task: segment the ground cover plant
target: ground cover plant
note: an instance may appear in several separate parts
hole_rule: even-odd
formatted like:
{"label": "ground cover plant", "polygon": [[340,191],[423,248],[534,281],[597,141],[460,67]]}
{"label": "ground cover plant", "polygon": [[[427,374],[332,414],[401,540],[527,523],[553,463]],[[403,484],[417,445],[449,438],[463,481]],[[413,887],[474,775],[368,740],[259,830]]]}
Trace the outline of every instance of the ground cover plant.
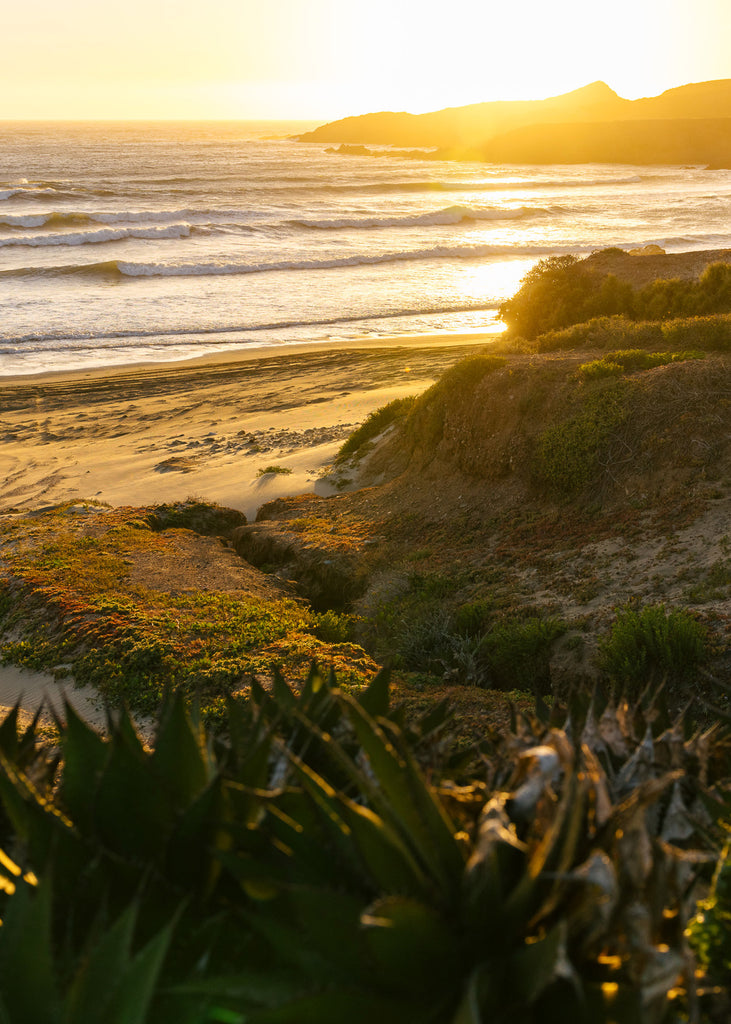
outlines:
{"label": "ground cover plant", "polygon": [[390,425],[406,416],[412,408],[415,401],[414,397],[408,397],[396,399],[374,411],[366,419],[348,438],[338,452],[336,459],[336,464],[343,462],[356,453],[364,454],[364,446],[378,436]]}
{"label": "ground cover plant", "polygon": [[19,730],[16,710],[0,726],[0,1011],[15,1024],[100,1021],[252,1024],[383,1020],[432,1024],[498,1021],[659,1024],[708,1019],[685,926],[697,909],[693,878],[717,858],[713,823],[728,811],[720,792],[729,765],[717,732],[693,736],[656,706],[651,708],[578,698],[570,708],[571,736],[558,708],[516,721],[511,731],[487,734],[482,771],[449,760],[449,722],[443,707],[408,725],[391,703],[387,676],[381,674],[355,699],[313,670],[298,694],[276,675],[270,692],[254,687],[249,702],[229,700],[227,731],[209,736],[179,695],[166,698],[151,747],[144,748],[124,712],[101,737],[69,710],[61,734],[62,760],[40,740],[34,727]]}
{"label": "ground cover plant", "polygon": [[[221,589],[215,578],[238,570],[237,559],[214,539],[207,542],[173,524],[203,515],[200,506],[174,517],[166,507],[149,510],[114,510],[70,505],[25,519],[17,516],[5,521],[6,538],[13,538],[13,550],[4,554],[4,579],[0,613],[4,638],[0,647],[2,657],[30,668],[52,670],[94,687],[108,700],[126,700],[131,707],[148,712],[156,708],[167,685],[195,695],[213,715],[225,695],[240,685],[248,673],[269,672],[275,664],[297,673],[315,657],[328,657],[343,673],[343,678],[360,681],[374,666],[363,650],[345,641],[342,629],[332,642],[317,637],[335,633],[290,592],[258,574],[229,579],[229,589]],[[199,567],[209,557],[212,572],[207,580]],[[209,509],[211,524],[220,526],[221,517]]]}
{"label": "ground cover plant", "polygon": [[704,352],[651,352],[641,349],[628,349],[609,352],[600,359],[581,364],[577,372],[581,378],[588,379],[594,377],[611,376],[648,369],[674,362],[680,362],[689,359],[704,358]]}
{"label": "ground cover plant", "polygon": [[668,349],[678,352],[686,350],[710,352],[731,352],[731,314],[664,319],[660,321],[633,321],[622,315],[594,317],[566,328],[550,330],[540,334],[529,346],[529,350],[541,352],[612,348],[618,346],[653,350]]}
{"label": "ground cover plant", "polygon": [[540,434],[536,447],[535,468],[536,476],[558,492],[568,494],[575,493],[587,487],[597,476],[603,460],[617,431],[628,418],[632,394],[632,385],[628,382],[605,382],[587,395],[574,415],[549,427]]}

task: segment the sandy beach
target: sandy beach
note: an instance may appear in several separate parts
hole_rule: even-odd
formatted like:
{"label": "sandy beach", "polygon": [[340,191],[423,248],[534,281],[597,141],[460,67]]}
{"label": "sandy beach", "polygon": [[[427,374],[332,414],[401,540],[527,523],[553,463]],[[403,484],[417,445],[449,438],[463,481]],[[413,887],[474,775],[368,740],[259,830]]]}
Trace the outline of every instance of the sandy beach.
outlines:
{"label": "sandy beach", "polygon": [[[242,511],[252,520],[261,504],[281,496],[316,490],[326,495],[334,488],[322,478],[347,435],[374,410],[393,399],[425,390],[444,369],[482,341],[493,341],[495,336],[449,335],[360,341],[348,347],[321,344],[236,353],[182,362],[6,378],[0,385],[0,513],[31,510],[82,499],[136,507],[197,496]],[[89,701],[94,695],[57,682],[52,676],[0,665],[0,715],[22,695],[24,709],[32,710],[45,698],[60,710],[65,690],[82,712],[100,725],[104,714]],[[274,465],[291,472],[259,475],[260,471]]]}
{"label": "sandy beach", "polygon": [[[396,398],[425,390],[448,364],[482,340],[481,336],[462,335],[369,340],[335,348],[324,344],[226,354],[191,361],[7,378],[0,385],[0,509],[31,509],[83,498],[118,505],[145,505],[197,496],[243,511],[251,519],[263,503],[280,496],[314,490],[327,494],[329,485],[320,478],[349,433],[375,409]],[[260,475],[270,465],[290,472]]]}

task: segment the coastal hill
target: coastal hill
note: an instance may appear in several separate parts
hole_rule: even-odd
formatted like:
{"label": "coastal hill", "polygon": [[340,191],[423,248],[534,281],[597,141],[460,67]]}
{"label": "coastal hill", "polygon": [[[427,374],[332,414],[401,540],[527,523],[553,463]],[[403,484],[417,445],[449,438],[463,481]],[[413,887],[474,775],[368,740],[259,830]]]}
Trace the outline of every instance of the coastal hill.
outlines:
{"label": "coastal hill", "polygon": [[[448,687],[450,703],[498,714],[494,691],[539,688],[560,696],[576,684],[616,676],[602,654],[622,608],[668,625],[665,609],[672,609],[681,630],[704,631],[703,672],[731,679],[729,502],[731,498],[731,251],[673,254],[608,249],[581,260],[566,255],[542,261],[500,311],[509,329],[503,339],[452,346],[384,347],[313,353],[291,365],[292,356],[150,372],[52,382],[20,381],[6,388],[3,428],[10,443],[67,449],[83,401],[85,435],[106,453],[124,446],[132,396],[161,431],[133,464],[150,500],[155,500],[155,475],[173,500],[149,508],[135,506],[134,482],[125,476],[116,506],[74,499],[64,462],[51,454],[31,501],[19,477],[8,481],[0,530],[0,653],[9,661],[74,679],[144,712],[157,706],[163,682],[197,694],[205,714],[218,716],[225,695],[279,666],[292,683],[301,678],[312,659],[334,666],[340,681],[358,686],[385,662],[398,668],[400,696],[428,703]],[[385,399],[331,455],[333,464],[312,494],[289,468],[295,431],[284,427],[289,379],[313,406],[330,406],[364,380]],[[174,474],[196,470],[196,483],[240,500],[253,458],[260,461],[256,520],[198,499],[176,500]],[[262,401],[279,394],[278,429],[244,431],[231,413],[229,433],[209,434],[211,406],[225,415],[259,384]],[[676,654],[654,669],[667,676],[698,673]],[[207,399],[182,436],[179,430],[192,393]],[[300,444],[319,447],[324,439],[308,427]],[[37,434],[28,412],[44,402]],[[139,452],[139,424],[133,421],[129,440]],[[89,463],[81,485],[101,478]],[[670,694],[681,705],[689,694],[681,686]],[[393,386],[400,373],[409,378],[408,390]],[[216,466],[225,474],[230,490],[222,492]],[[310,467],[317,459],[311,448],[301,456]]]}
{"label": "coastal hill", "polygon": [[468,157],[501,162],[705,162],[728,167],[731,157],[731,79],[678,86],[655,97],[626,101],[601,81],[568,93],[539,101],[502,101],[473,104],[416,115],[404,112],[377,112],[333,121],[301,136],[301,141],[431,148],[442,158]]}
{"label": "coastal hill", "polygon": [[[711,671],[727,672],[731,631],[726,609],[731,585],[728,533],[731,470],[729,386],[731,314],[643,320],[608,315],[534,337],[512,335],[453,366],[427,393],[380,410],[344,447],[333,473],[344,493],[327,498],[309,494],[276,501],[261,508],[256,522],[235,530],[234,546],[249,563],[275,569],[321,608],[345,608],[357,614],[358,639],[376,659],[395,658],[411,669],[494,686],[516,684],[516,670],[492,661],[488,672],[471,643],[472,630],[494,638],[504,627],[546,649],[545,684],[562,687],[596,675],[597,655],[618,606],[684,607],[710,627],[716,659]],[[729,253],[706,254],[718,261],[708,269],[678,266],[671,256],[636,256],[609,249],[554,275],[589,275],[600,288],[608,271],[636,289],[637,303],[647,292],[647,276],[635,266],[644,259],[656,296],[687,293],[729,276],[724,267]]]}

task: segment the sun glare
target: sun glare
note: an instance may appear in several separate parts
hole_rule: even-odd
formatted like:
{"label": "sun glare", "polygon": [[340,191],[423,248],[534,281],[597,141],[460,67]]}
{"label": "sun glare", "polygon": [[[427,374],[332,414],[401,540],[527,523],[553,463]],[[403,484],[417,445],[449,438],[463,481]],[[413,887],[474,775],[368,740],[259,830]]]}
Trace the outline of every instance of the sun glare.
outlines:
{"label": "sun glare", "polygon": [[61,15],[55,0],[39,0],[31,6],[14,5],[3,19],[3,61],[0,70],[0,117],[96,117],[331,118],[378,109],[421,111],[488,100],[538,99],[572,90],[601,78],[625,98],[651,95],[687,82],[731,77],[731,4],[722,0],[618,0],[603,14],[583,0],[527,0],[522,5],[487,3],[482,0],[454,0],[447,6],[435,0],[382,0],[346,3],[336,0],[268,0],[266,5],[229,0],[208,0],[205,19],[192,0],[172,4],[130,0],[112,22],[108,10],[87,0],[68,0]]}

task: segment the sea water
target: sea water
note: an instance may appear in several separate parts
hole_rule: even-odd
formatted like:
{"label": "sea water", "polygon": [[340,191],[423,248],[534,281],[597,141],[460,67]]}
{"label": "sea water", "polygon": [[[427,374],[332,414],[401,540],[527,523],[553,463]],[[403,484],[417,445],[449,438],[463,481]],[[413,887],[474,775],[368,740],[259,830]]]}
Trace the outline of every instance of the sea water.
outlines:
{"label": "sea water", "polygon": [[27,124],[0,122],[0,372],[4,375],[187,358],[228,349],[262,348],[372,336],[500,331],[498,308],[537,260],[555,254],[585,254],[608,246],[634,247],[657,244],[669,251],[731,247],[731,171],[699,167],[602,165],[504,166],[387,156],[342,156],[323,145],[295,141],[297,126],[232,123]]}

